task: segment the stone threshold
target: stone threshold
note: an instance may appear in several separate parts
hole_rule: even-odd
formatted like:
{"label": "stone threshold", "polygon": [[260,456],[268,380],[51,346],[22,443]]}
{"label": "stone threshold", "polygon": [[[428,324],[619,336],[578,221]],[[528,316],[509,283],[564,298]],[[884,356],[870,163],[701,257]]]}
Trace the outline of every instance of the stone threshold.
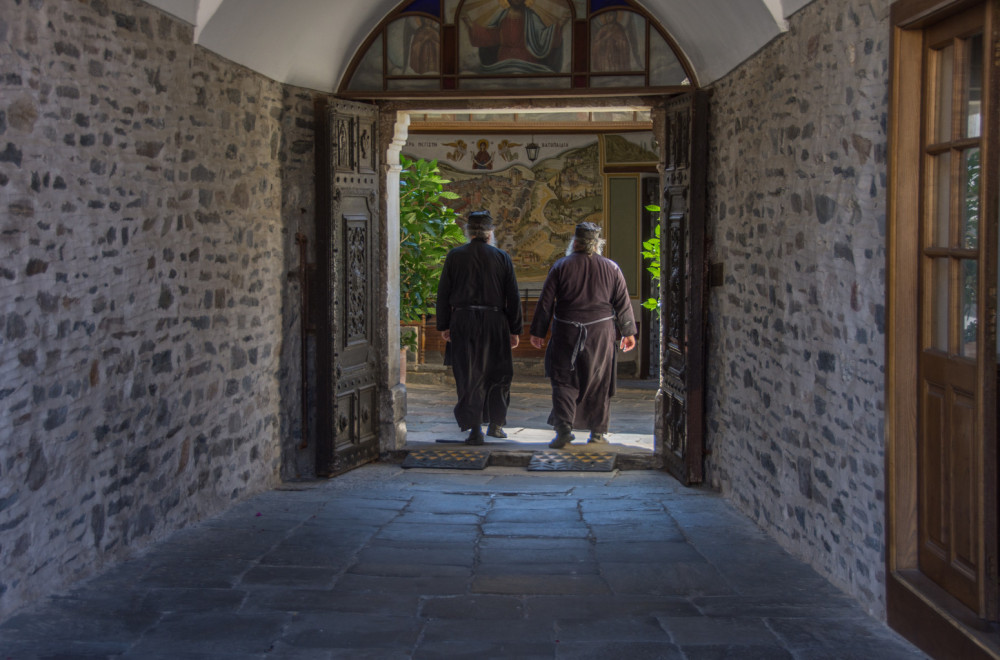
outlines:
{"label": "stone threshold", "polygon": [[[449,447],[453,449],[459,448],[471,451],[490,451],[490,457],[487,463],[486,467],[522,467],[527,468],[534,454],[548,453],[554,450],[533,450],[469,446],[462,443],[457,443]],[[591,449],[587,451],[603,451],[616,454],[615,469],[620,471],[633,470],[655,470],[664,468],[662,460],[651,452],[619,451],[610,448],[605,450],[595,450]],[[401,464],[409,453],[410,449],[405,449],[383,452],[380,456],[380,462],[391,464]],[[430,445],[421,445],[422,450]]]}

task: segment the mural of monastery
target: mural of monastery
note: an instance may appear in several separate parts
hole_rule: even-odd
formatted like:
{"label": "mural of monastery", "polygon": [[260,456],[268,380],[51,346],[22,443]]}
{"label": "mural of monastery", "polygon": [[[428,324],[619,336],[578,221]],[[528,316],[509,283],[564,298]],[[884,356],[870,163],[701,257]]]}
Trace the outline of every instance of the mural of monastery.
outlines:
{"label": "mural of monastery", "polygon": [[472,210],[489,209],[496,221],[496,244],[510,254],[517,269],[519,284],[525,289],[538,290],[553,262],[564,255],[577,223],[588,221],[605,225],[603,162],[655,162],[656,156],[650,149],[651,134],[630,135],[628,139],[622,136],[562,135],[538,139],[538,155],[533,163],[528,159],[526,148],[533,136],[416,136],[403,151],[410,158],[437,159],[443,177],[451,182],[444,187],[460,196],[450,204],[463,217]]}

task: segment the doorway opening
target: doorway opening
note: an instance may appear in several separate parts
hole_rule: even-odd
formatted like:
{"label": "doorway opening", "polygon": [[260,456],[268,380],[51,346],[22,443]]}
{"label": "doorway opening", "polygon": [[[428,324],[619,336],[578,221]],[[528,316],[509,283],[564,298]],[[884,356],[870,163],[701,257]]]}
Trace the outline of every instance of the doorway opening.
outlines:
{"label": "doorway opening", "polygon": [[[509,253],[515,263],[525,325],[519,346],[514,352],[515,372],[508,422],[514,449],[524,446],[541,447],[551,439],[552,429],[545,423],[551,401],[543,365],[544,351],[533,348],[527,338],[536,298],[550,266],[563,254],[577,222],[590,221],[601,225],[609,242],[603,254],[618,263],[626,277],[638,330],[637,349],[627,354],[619,351],[618,394],[613,400],[609,441],[627,449],[652,454],[659,373],[659,315],[641,304],[659,294],[642,255],[643,243],[653,236],[660,214],[644,210],[647,205],[661,203],[662,137],[655,124],[656,104],[632,99],[620,102],[600,99],[591,106],[554,102],[551,107],[508,107],[483,101],[470,108],[411,107],[382,112],[383,121],[395,122],[387,157],[386,203],[389,282],[398,282],[400,156],[436,161],[449,188],[459,195],[453,206],[461,219],[471,210],[489,209],[497,223],[497,246]],[[406,405],[405,445],[462,440],[462,435],[450,412],[455,400],[454,380],[443,363],[444,342],[430,317],[417,328],[419,350],[400,353],[401,371],[390,365],[390,374],[404,373]],[[398,288],[390,292],[390,347],[399,342]],[[427,415],[423,404],[434,400],[437,414]]]}

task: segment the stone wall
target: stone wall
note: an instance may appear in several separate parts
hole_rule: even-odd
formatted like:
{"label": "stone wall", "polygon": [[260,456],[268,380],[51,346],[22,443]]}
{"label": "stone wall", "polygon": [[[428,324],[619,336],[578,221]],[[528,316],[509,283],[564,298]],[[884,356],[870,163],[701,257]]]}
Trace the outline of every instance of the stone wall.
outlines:
{"label": "stone wall", "polygon": [[8,0],[0,14],[0,616],[128,554],[171,531],[278,482],[280,385],[286,215],[306,204],[296,193],[283,198],[281,161],[306,148],[281,139],[286,108],[296,104],[279,85],[191,45],[191,27],[134,0]]}
{"label": "stone wall", "polygon": [[[316,286],[316,170],[315,151],[317,94],[305,89],[286,88],[282,116],[282,147],[279,152],[282,186],[281,195],[284,232],[283,247],[285,256],[283,306],[282,315],[284,319],[280,377],[283,406],[281,433],[282,442],[281,473],[283,478],[292,480],[315,478],[316,385],[315,326],[303,317],[303,294]],[[310,413],[304,413],[301,405],[303,386],[310,401]],[[303,263],[307,285],[303,287]],[[307,352],[305,361],[301,350],[304,345]],[[302,323],[307,325],[303,342]]]}
{"label": "stone wall", "polygon": [[709,481],[788,548],[864,603],[875,616],[884,616],[884,410],[886,134],[888,92],[889,0],[817,0],[791,17],[789,30],[714,87],[710,123],[710,260],[724,263],[724,284],[710,290],[710,350],[707,408]]}

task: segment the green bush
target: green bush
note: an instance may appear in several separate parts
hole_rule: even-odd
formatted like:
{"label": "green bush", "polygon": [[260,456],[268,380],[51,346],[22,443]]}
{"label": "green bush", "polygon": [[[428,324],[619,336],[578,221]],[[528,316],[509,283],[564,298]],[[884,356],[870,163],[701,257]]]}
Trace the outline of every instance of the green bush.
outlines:
{"label": "green bush", "polygon": [[[641,254],[643,258],[649,260],[646,269],[651,275],[651,285],[654,289],[658,286],[660,279],[660,254],[660,225],[658,221],[654,228],[654,236],[648,240],[643,242]],[[659,297],[655,298],[652,297],[643,302],[643,307],[650,310],[654,310],[659,309],[660,304]],[[648,205],[644,208],[649,212],[660,213],[662,209],[657,205]]]}
{"label": "green bush", "polygon": [[[405,323],[421,322],[427,314],[434,314],[437,288],[444,259],[450,249],[464,242],[464,233],[455,222],[456,214],[443,200],[458,199],[458,195],[443,188],[450,181],[441,177],[437,161],[411,160],[401,155],[402,172],[400,178],[400,322]],[[416,351],[416,332],[402,332],[401,345]]]}

